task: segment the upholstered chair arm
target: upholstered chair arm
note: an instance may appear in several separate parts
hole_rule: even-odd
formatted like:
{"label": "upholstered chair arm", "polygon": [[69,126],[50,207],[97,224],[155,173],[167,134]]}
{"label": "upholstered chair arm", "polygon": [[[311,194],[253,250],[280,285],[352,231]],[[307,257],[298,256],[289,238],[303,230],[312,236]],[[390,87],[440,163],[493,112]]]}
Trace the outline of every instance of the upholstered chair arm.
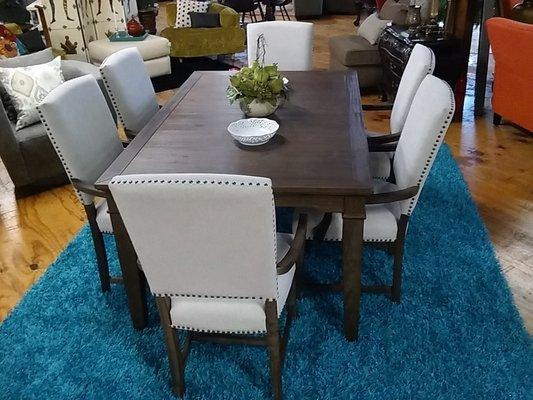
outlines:
{"label": "upholstered chair arm", "polygon": [[369,196],[366,200],[366,204],[377,204],[388,203],[405,200],[409,199],[413,197],[417,194],[419,190],[419,186],[418,185],[407,188],[389,192],[376,193]]}
{"label": "upholstered chair arm", "polygon": [[27,173],[26,165],[21,153],[19,145],[16,139],[14,131],[1,102],[0,103],[0,156],[12,180],[16,187],[23,186],[27,184],[30,180]]}
{"label": "upholstered chair arm", "polygon": [[172,28],[175,27],[177,12],[177,3],[175,2],[170,2],[165,6],[166,16],[167,26]]}
{"label": "upholstered chair arm", "polygon": [[84,193],[94,196],[102,198],[106,198],[109,197],[108,193],[107,193],[96,188],[93,184],[83,181],[76,179],[72,179],[71,181],[74,187],[81,192]]}
{"label": "upholstered chair arm", "polygon": [[88,75],[93,75],[97,80],[101,79],[100,74],[98,67],[89,63],[76,60],[61,60],[61,71],[65,80],[67,81],[81,76]]}
{"label": "upholstered chair arm", "polygon": [[398,144],[398,142],[386,143],[381,144],[368,142],[369,147],[369,151],[372,152],[395,152]]}
{"label": "upholstered chair arm", "polygon": [[307,215],[301,214],[299,217],[298,223],[295,235],[290,247],[287,253],[277,264],[277,274],[282,275],[288,272],[297,261],[301,254],[303,250],[305,245],[307,226]]}
{"label": "upholstered chair arm", "polygon": [[393,106],[393,104],[387,103],[385,104],[363,104],[362,106],[362,110],[365,111],[379,111],[392,110]]}
{"label": "upholstered chair arm", "polygon": [[231,27],[239,27],[239,15],[236,11],[229,7],[213,2],[209,7],[209,13],[218,13],[220,17],[220,24],[222,28]]}
{"label": "upholstered chair arm", "polygon": [[367,136],[367,140],[369,144],[382,144],[386,143],[397,142],[398,141],[400,137],[400,133],[394,133],[390,134],[386,134],[377,136]]}

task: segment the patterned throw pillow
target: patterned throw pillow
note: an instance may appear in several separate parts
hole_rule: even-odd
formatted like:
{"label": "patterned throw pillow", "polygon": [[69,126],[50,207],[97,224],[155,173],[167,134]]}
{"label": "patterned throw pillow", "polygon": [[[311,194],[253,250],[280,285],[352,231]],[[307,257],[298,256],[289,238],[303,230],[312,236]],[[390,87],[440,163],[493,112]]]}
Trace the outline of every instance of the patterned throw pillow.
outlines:
{"label": "patterned throw pillow", "polygon": [[176,22],[175,27],[180,28],[191,27],[191,19],[189,15],[190,12],[207,13],[209,6],[209,2],[204,1],[184,0],[177,0],[177,7]]}
{"label": "patterned throw pillow", "polygon": [[58,57],[48,63],[24,67],[12,68],[0,68],[0,82],[10,97],[16,109],[18,116],[15,129],[19,130],[27,126],[38,122],[39,118],[36,107],[46,96],[49,92],[65,81],[61,72],[61,64],[60,57]]}

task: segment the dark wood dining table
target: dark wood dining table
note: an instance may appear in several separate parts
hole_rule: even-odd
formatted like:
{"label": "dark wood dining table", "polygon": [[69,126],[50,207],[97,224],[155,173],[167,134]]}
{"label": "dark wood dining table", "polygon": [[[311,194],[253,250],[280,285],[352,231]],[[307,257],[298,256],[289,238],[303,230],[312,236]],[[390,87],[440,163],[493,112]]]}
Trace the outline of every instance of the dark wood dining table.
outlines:
{"label": "dark wood dining table", "polygon": [[[195,72],[101,176],[96,183],[96,187],[109,193],[108,184],[114,176],[144,173],[218,173],[269,177],[272,181],[276,206],[313,208],[326,212],[337,212],[343,215],[342,271],[344,310],[344,334],[349,341],[357,339],[361,290],[361,270],[366,197],[372,193],[372,182],[369,170],[369,153],[363,124],[358,80],[355,72],[306,71],[284,73],[292,87],[288,101],[270,117],[278,122],[280,127],[276,136],[267,144],[254,147],[245,147],[237,143],[226,130],[231,122],[243,118],[243,113],[237,104],[230,105],[226,97],[229,72]],[[140,329],[146,327],[147,317],[145,279],[137,264],[137,256],[111,194],[108,203],[132,321],[135,328]]]}

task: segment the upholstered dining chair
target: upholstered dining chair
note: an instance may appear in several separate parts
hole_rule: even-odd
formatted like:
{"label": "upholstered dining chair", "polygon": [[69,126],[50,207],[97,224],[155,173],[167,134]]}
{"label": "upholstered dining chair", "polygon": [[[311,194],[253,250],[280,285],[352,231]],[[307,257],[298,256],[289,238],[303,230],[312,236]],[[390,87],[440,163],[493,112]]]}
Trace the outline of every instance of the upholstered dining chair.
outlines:
{"label": "upholstered dining chair", "polygon": [[129,138],[135,137],[155,114],[159,109],[154,90],[148,71],[137,48],[126,48],[115,53],[106,58],[100,66],[100,71],[105,86],[119,120]]}
{"label": "upholstered dining chair", "polygon": [[[266,346],[269,352],[273,392],[276,399],[281,399],[281,368],[289,326],[294,313],[295,295],[294,277],[302,262],[305,240],[306,216],[300,217],[295,236],[276,233],[275,214],[271,181],[267,178],[244,176],[203,174],[120,175],[111,180],[109,187],[141,263],[151,291],[155,295],[167,346],[174,393],[181,396],[185,392],[184,374],[185,362],[191,341],[213,341],[223,343],[239,343]],[[283,338],[278,334],[278,319],[287,301],[289,306]],[[182,347],[174,330],[188,331],[186,343]]]}
{"label": "upholstered dining chair", "polygon": [[276,63],[281,71],[304,71],[312,69],[312,58],[314,27],[313,23],[289,21],[270,21],[251,24],[247,25],[247,46],[248,62],[250,66],[256,58],[257,48],[257,40],[261,34],[265,38],[267,50],[264,58],[265,65]]}
{"label": "upholstered dining chair", "polygon": [[[409,218],[417,204],[419,196],[452,119],[455,107],[453,92],[446,82],[427,74],[416,93],[399,139],[395,146],[395,154],[393,160],[394,182],[374,180],[374,193],[366,199],[366,219],[364,225],[364,242],[386,248],[394,257],[392,286],[368,287],[369,291],[389,293],[393,301],[400,302],[404,244]],[[307,239],[337,241],[342,240],[342,214],[323,214],[311,211],[303,211],[308,214],[309,222],[307,233]]]}
{"label": "upholstered dining chair", "polygon": [[[86,212],[95,248],[102,291],[110,291],[110,284],[120,282],[121,278],[110,278],[103,233],[113,233],[106,200],[106,194],[94,188],[94,182],[123,150],[123,146],[118,137],[115,123],[109,108],[95,78],[89,74],[66,82],[50,92],[38,106],[38,113],[47,133]],[[104,198],[99,203],[95,202],[95,197]]]}
{"label": "upholstered dining chair", "polygon": [[[411,53],[401,78],[395,100],[393,104],[363,105],[363,110],[371,111],[374,110],[391,110],[390,123],[390,134],[386,134],[367,131],[368,139],[370,147],[376,146],[385,147],[392,143],[397,142],[403,128],[413,100],[416,93],[421,83],[426,76],[433,73],[435,66],[435,55],[431,49],[420,44],[416,44]],[[382,152],[377,152],[372,154],[370,159],[371,165],[371,170],[373,177],[384,179],[390,175],[391,159],[392,153]]]}

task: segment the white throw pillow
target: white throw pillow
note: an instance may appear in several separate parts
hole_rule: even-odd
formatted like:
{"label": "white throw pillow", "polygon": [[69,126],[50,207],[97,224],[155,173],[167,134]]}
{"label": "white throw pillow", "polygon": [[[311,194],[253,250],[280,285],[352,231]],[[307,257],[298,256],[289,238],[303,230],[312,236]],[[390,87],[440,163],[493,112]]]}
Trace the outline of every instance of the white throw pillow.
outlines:
{"label": "white throw pillow", "polygon": [[191,12],[207,13],[208,9],[210,3],[206,1],[182,0],[177,0],[177,8],[175,28],[180,28],[191,27],[191,20],[189,14]]}
{"label": "white throw pillow", "polygon": [[47,63],[24,67],[10,68],[0,68],[0,81],[3,86],[10,97],[15,108],[18,116],[15,129],[19,130],[27,126],[35,123],[39,121],[39,116],[36,107],[46,96],[49,92],[64,82],[63,76],[61,72],[61,62],[60,57],[56,57],[55,59]]}
{"label": "white throw pillow", "polygon": [[388,20],[380,20],[377,13],[373,13],[364,20],[361,24],[357,32],[359,36],[365,38],[370,44],[374,45],[377,41],[382,32],[385,28],[392,21]]}

